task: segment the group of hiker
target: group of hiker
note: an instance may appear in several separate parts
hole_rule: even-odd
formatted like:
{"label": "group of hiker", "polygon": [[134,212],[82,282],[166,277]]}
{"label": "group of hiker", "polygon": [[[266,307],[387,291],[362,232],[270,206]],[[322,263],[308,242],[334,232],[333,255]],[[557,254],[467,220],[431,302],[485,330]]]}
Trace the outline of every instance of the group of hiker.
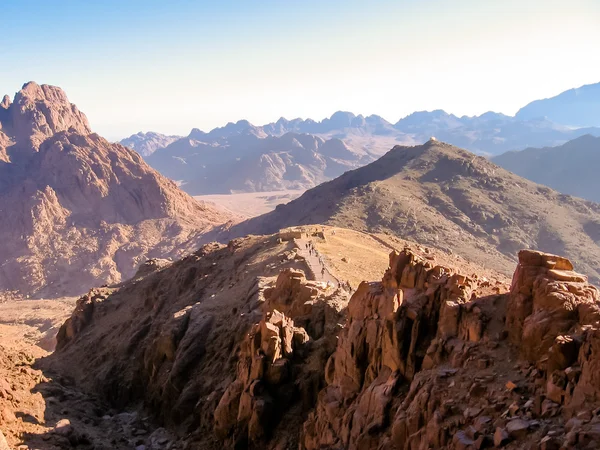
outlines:
{"label": "group of hiker", "polygon": [[[311,240],[310,240],[305,244],[305,248],[308,252],[310,256],[314,256],[318,258],[319,263],[321,270],[321,274],[324,278],[326,270],[325,263],[323,256],[320,254]],[[351,284],[347,281],[343,282],[337,281],[337,287],[352,292]],[[333,285],[331,281],[327,281],[328,287]],[[315,227],[315,234],[319,233],[319,229]],[[306,238],[310,238],[310,234],[306,232]],[[324,228],[320,232],[324,234],[325,231]],[[335,235],[335,230],[332,230],[332,235]]]}
{"label": "group of hiker", "polygon": [[306,248],[308,251],[310,256],[314,256],[318,257],[318,260],[321,267],[321,275],[324,276],[326,269],[325,270],[325,265],[323,257],[319,253],[312,242],[313,241],[309,241],[309,242],[305,244]]}

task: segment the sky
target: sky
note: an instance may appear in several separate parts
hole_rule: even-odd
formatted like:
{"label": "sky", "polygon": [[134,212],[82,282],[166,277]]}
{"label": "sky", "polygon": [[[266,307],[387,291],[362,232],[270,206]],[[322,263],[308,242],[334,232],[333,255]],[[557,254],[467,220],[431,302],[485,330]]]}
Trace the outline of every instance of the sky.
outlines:
{"label": "sky", "polygon": [[600,81],[600,0],[304,0],[300,2],[275,0],[164,1],[148,0],[0,0],[2,31],[0,42],[0,94],[13,95],[27,81],[60,86],[87,116],[94,130],[110,139],[119,139],[142,130],[185,135],[194,127],[206,130],[243,118],[257,124],[298,117],[320,120],[340,109],[364,115],[377,114],[394,123],[414,111],[442,109],[457,115],[477,115],[490,110],[511,115],[531,100],[550,97],[571,88]]}

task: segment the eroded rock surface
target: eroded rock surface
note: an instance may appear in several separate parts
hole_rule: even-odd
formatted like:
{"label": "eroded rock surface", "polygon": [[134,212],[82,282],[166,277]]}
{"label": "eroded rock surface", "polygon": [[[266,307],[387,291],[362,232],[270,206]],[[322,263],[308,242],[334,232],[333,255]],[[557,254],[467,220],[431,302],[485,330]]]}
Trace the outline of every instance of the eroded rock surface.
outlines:
{"label": "eroded rock surface", "polygon": [[[274,237],[234,240],[227,246],[206,247],[197,255],[137,279],[106,296],[91,291],[61,332],[59,360],[63,363],[112,336],[122,336],[124,342],[101,349],[104,356],[86,357],[86,363],[101,369],[91,385],[104,390],[105,398],[126,405],[141,401],[191,448],[339,449],[477,449],[494,447],[549,449],[597,448],[600,444],[600,405],[598,292],[564,257],[523,250],[509,291],[506,279],[463,274],[460,267],[441,267],[430,253],[418,254],[408,249],[390,254],[389,267],[380,282],[362,282],[345,307],[344,293],[307,279],[291,242],[282,242]],[[114,322],[127,303],[136,306],[137,331],[133,334]],[[110,347],[117,362],[101,364]],[[79,382],[90,383],[88,375],[78,374]],[[163,298],[159,292],[177,292],[176,296]],[[213,291],[215,282],[225,290]],[[235,308],[233,317],[223,311]]]}

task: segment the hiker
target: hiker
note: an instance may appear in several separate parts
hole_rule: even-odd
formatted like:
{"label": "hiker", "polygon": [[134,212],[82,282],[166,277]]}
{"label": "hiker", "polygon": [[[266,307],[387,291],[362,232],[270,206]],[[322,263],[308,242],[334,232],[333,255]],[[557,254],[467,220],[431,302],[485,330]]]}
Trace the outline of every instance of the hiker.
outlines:
{"label": "hiker", "polygon": [[321,271],[322,276],[324,276],[325,272],[325,268],[323,267]]}

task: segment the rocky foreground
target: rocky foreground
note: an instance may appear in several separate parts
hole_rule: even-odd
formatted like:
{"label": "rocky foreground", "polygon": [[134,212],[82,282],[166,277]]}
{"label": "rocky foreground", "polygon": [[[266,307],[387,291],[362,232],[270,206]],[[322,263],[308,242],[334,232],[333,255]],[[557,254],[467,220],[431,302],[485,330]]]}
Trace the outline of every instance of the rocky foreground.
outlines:
{"label": "rocky foreground", "polygon": [[[75,312],[58,333],[58,351],[38,365],[48,379],[57,379],[95,395],[119,412],[126,408],[138,418],[146,417],[137,438],[124,436],[115,448],[176,448],[369,449],[475,449],[497,447],[520,449],[598,448],[600,444],[600,381],[598,367],[600,305],[598,291],[563,257],[523,250],[509,290],[504,276],[485,269],[464,272],[447,255],[413,245],[390,254],[389,267],[380,282],[363,282],[354,292],[305,278],[311,271],[290,234],[236,239],[226,246],[213,244],[174,264],[149,263],[133,279],[119,287],[96,289],[79,300]],[[160,444],[150,439],[149,423],[166,427]],[[43,437],[58,448],[70,448],[53,430]],[[77,442],[78,448],[99,448],[91,435],[86,442]],[[71,417],[73,433],[85,425],[84,418]]]}

